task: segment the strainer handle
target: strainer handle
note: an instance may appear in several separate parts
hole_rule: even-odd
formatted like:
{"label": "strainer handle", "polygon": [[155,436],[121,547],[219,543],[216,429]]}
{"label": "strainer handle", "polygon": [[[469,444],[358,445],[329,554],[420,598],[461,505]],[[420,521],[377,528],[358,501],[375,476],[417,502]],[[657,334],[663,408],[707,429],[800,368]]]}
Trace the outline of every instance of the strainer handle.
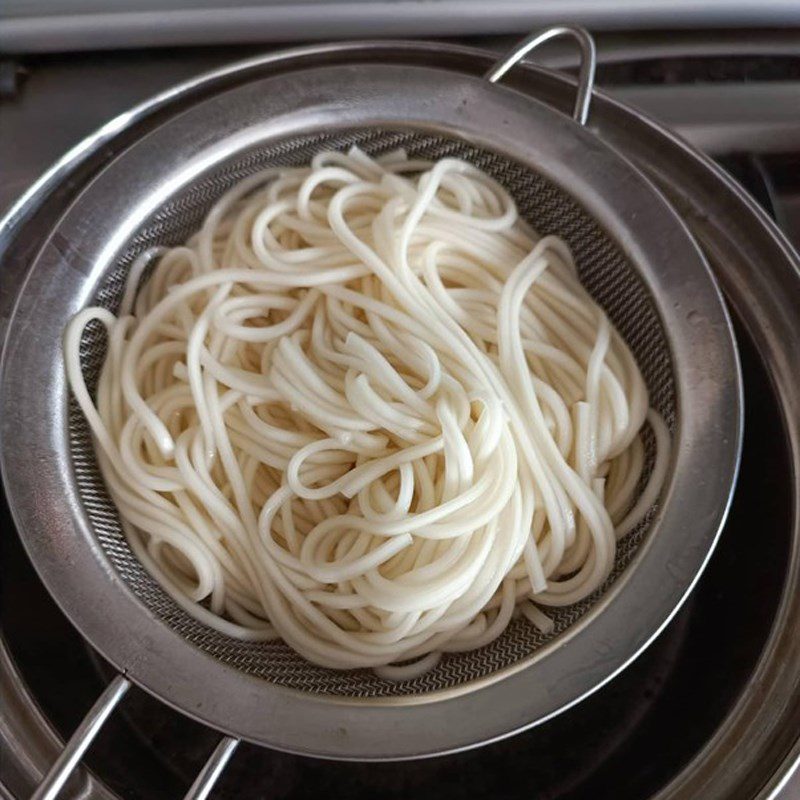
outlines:
{"label": "strainer handle", "polygon": [[238,739],[226,736],[221,739],[187,793],[183,800],[206,800],[239,743]]}
{"label": "strainer handle", "polygon": [[61,753],[31,797],[31,800],[54,800],[109,716],[130,687],[130,681],[123,675],[119,673],[108,686],[92,707],[67,743]]}
{"label": "strainer handle", "polygon": [[[54,800],[113,711],[131,686],[130,681],[122,674],[118,674],[107,687],[86,715],[42,781],[31,796],[30,800]],[[184,800],[206,800],[239,743],[238,739],[226,735],[218,744],[185,796]]]}
{"label": "strainer handle", "polygon": [[588,31],[578,26],[558,25],[535,32],[517,44],[485,73],[484,78],[490,82],[495,83],[528,54],[542,44],[552,39],[567,36],[573,38],[580,48],[581,56],[577,92],[572,118],[584,126],[588,119],[591,96],[594,83],[596,66],[596,50],[594,41]]}

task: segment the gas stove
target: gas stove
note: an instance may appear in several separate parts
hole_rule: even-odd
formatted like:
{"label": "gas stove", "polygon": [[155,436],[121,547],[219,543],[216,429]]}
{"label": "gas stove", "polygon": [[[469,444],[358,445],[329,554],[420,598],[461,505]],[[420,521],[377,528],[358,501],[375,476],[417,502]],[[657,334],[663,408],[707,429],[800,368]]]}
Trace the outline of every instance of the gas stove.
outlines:
{"label": "gas stove", "polygon": [[[652,646],[618,677],[582,703],[533,730],[477,750],[424,761],[376,764],[333,763],[241,745],[212,792],[214,798],[301,798],[325,793],[332,797],[584,799],[645,800],[662,796],[726,722],[738,698],[754,689],[754,677],[782,597],[792,540],[793,486],[780,409],[770,375],[745,327],[737,328],[745,385],[745,435],[741,474],[729,520],[710,563],[688,602]],[[600,34],[598,82],[610,95],[639,108],[713,157],[750,192],[796,246],[800,246],[800,34],[789,31],[682,33],[653,31]],[[263,51],[265,47],[241,46],[6,56],[0,65],[0,160],[4,163],[0,210],[6,209],[53,161],[85,135],[148,96],[196,74]],[[58,749],[58,737],[68,739],[115,671],[76,631],[48,595],[28,561],[3,500],[1,543],[3,640],[2,797],[25,798]],[[143,691],[133,687],[84,758],[85,767],[66,785],[61,797],[164,800],[183,796],[220,738],[219,734],[168,708]],[[770,790],[773,800],[800,797],[800,780],[789,764]],[[545,64],[567,71],[575,66],[569,51],[555,46],[542,57]],[[509,43],[503,36],[469,42],[498,51]],[[758,787],[742,786],[736,797],[755,797]],[[753,532],[759,536],[758,560],[752,557]]]}

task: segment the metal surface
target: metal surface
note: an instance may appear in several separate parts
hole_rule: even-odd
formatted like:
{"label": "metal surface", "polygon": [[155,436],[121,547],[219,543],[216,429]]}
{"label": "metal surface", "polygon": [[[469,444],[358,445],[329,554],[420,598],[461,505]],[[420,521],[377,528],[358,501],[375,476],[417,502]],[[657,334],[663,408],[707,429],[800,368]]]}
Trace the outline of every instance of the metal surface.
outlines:
{"label": "metal surface", "polygon": [[[128,108],[179,83],[183,97],[190,91],[182,81],[198,87],[205,84],[194,76],[229,65],[232,56],[230,48],[175,50],[150,50],[146,54],[123,51],[49,57],[42,63],[35,59],[22,60],[29,70],[18,97],[4,102],[0,116],[0,145],[14,157],[4,159],[0,196],[1,214],[27,190],[34,179],[80,141],[102,127],[104,137],[136,128],[137,114],[128,115]],[[764,151],[772,147],[776,134],[787,148],[792,126],[798,122],[791,103],[800,93],[800,83],[788,81],[781,84],[772,104],[762,104],[752,98],[763,88],[775,92],[770,81],[752,81],[738,84],[699,81],[696,77],[678,87],[685,106],[675,102],[675,85],[651,84],[645,87],[630,86],[637,80],[618,79],[600,84],[614,96],[637,107],[678,132],[697,147],[696,135],[716,154],[729,142],[739,151],[743,144],[732,142],[728,131],[734,127],[749,134],[744,146]],[[726,31],[717,31],[711,41],[706,32],[628,32],[621,34],[603,34],[596,36],[598,63],[601,68],[624,62],[635,64],[663,58],[668,63],[687,58],[696,61],[703,55],[737,63],[740,58],[750,56],[786,64],[800,56],[800,37],[792,31]],[[556,69],[577,69],[578,61],[573,42],[549,42],[537,56],[537,63]],[[513,37],[480,38],[480,46],[501,53],[513,46]],[[280,69],[289,63],[279,52],[254,58],[266,68]],[[338,45],[309,48],[307,53],[336,53]],[[236,47],[237,57],[250,55],[255,48]],[[408,58],[423,64],[420,53],[410,49]],[[703,110],[707,108],[712,121],[704,125]],[[118,114],[127,121],[110,123]],[[29,134],[47,129],[47,136]],[[412,48],[431,46],[410,42]],[[791,137],[795,143],[800,140],[800,132]]]}
{"label": "metal surface", "polygon": [[733,152],[768,153],[790,153],[800,151],[800,81],[777,81],[763,84],[736,83],[663,86],[627,86],[616,88],[615,95],[621,101],[648,113],[658,114],[658,119],[710,156]]}
{"label": "metal surface", "polygon": [[91,2],[38,2],[5,0],[5,19],[0,27],[0,49],[9,52],[36,52],[215,43],[315,40],[360,36],[435,36],[498,33],[521,33],[534,27],[556,24],[568,19],[596,30],[643,28],[747,27],[787,26],[800,24],[800,8],[795,0],[762,0],[756,4],[747,0],[628,0],[618,3],[600,3],[595,0],[515,0],[429,0],[423,3],[412,0],[372,0],[241,3],[207,2],[174,3],[169,7],[147,0],[118,4]]}
{"label": "metal surface", "polygon": [[[661,592],[645,592],[653,601],[652,607],[638,602],[618,603],[623,596],[604,598],[605,612],[575,633],[545,658],[546,649],[540,650],[537,669],[518,672],[500,684],[463,697],[433,697],[438,703],[421,701],[416,705],[397,707],[391,713],[398,734],[391,744],[395,752],[386,752],[386,742],[379,741],[375,734],[380,729],[381,711],[372,704],[344,703],[341,699],[335,704],[312,697],[287,697],[284,692],[247,682],[242,675],[228,676],[225,684],[234,689],[236,709],[223,709],[212,701],[199,712],[194,699],[202,682],[194,679],[201,675],[207,678],[221,674],[213,662],[190,650],[165,629],[154,627],[131,597],[120,588],[118,575],[111,572],[89,531],[73,486],[69,480],[64,488],[71,499],[71,508],[66,509],[59,503],[56,535],[52,537],[36,537],[28,543],[42,573],[68,612],[77,613],[88,593],[95,596],[93,606],[102,608],[102,615],[89,613],[90,623],[80,626],[105,651],[118,649],[110,639],[119,639],[109,628],[108,622],[120,608],[136,622],[131,626],[132,634],[112,660],[129,668],[133,677],[186,710],[224,729],[246,718],[244,735],[290,749],[306,749],[323,754],[340,756],[352,753],[368,757],[384,757],[388,755],[408,755],[449,748],[447,734],[428,736],[429,741],[421,743],[415,733],[421,722],[439,719],[439,714],[456,705],[473,724],[470,728],[456,731],[456,747],[504,734],[530,723],[532,719],[544,717],[574,700],[610,676],[637,652],[663,623],[689,587],[704,560],[724,512],[725,503],[712,503],[708,519],[701,515],[707,535],[703,543],[684,528],[680,533],[690,538],[694,550],[685,551],[683,564],[665,556],[675,544],[674,537],[653,537],[644,550],[639,566],[625,577],[629,586],[641,580],[643,586],[660,585]],[[169,175],[174,163],[159,165],[156,153],[149,152],[146,163],[160,177],[165,176],[161,195],[134,181],[125,195],[125,225],[121,228],[114,226],[114,238],[99,245],[100,231],[93,227],[94,254],[85,248],[91,244],[85,238],[86,207],[81,213],[73,207],[73,235],[50,242],[41,255],[40,266],[51,257],[53,269],[63,268],[65,257],[71,264],[59,285],[58,297],[49,296],[45,287],[36,284],[39,279],[35,268],[22,299],[21,320],[28,312],[25,294],[36,303],[54,303],[48,316],[55,315],[54,330],[49,334],[41,330],[43,341],[51,337],[53,345],[45,359],[40,359],[40,370],[31,369],[26,357],[26,375],[22,381],[5,381],[8,414],[4,414],[5,436],[14,431],[14,408],[19,409],[18,397],[31,395],[31,379],[41,387],[44,380],[52,389],[41,410],[45,413],[42,419],[63,420],[63,386],[51,379],[58,370],[57,332],[68,315],[86,299],[102,273],[134,230],[183,182],[194,178],[191,164],[182,166],[182,173]],[[708,340],[711,331],[718,332],[727,325],[716,295],[708,293],[707,279],[701,266],[697,274],[700,283],[691,294],[695,305],[679,311],[659,305],[659,312],[666,321],[675,318],[675,326],[666,326],[670,333],[676,365],[688,380],[687,386],[702,386],[706,399],[715,398],[710,407],[701,401],[697,409],[681,407],[681,428],[690,443],[687,453],[698,447],[705,457],[716,448],[727,454],[728,477],[734,467],[738,441],[735,433],[739,418],[735,408],[714,406],[720,396],[715,393],[736,376],[735,359],[723,351],[711,360],[711,372],[699,367],[705,360],[681,338]],[[586,175],[590,175],[588,186],[601,179],[597,170],[598,144],[589,136],[585,137],[586,154],[583,160],[573,153],[570,165],[562,166],[563,154],[551,153],[531,145],[521,149],[518,127],[524,124],[524,133],[531,135],[529,102],[512,92],[491,94],[499,105],[494,109],[481,88],[481,109],[477,108],[470,84],[459,79],[457,88],[444,72],[436,75],[440,97],[431,97],[438,119],[427,113],[420,124],[447,126],[479,142],[485,121],[508,115],[510,128],[501,137],[493,136],[493,147],[513,152],[529,162],[564,172],[555,183],[563,185],[587,187]],[[655,227],[663,232],[665,215],[672,220],[675,231],[672,242],[669,237],[660,238],[658,244],[638,241],[641,237],[627,228],[624,204],[630,202],[631,188],[640,178],[620,161],[616,168],[628,191],[625,197],[615,195],[610,204],[601,188],[581,193],[588,211],[604,225],[646,271],[657,304],[668,276],[655,274],[654,265],[666,262],[666,252],[684,249],[686,260],[700,260],[667,207],[654,196],[651,207],[638,201],[629,211],[639,216],[637,221],[646,231],[648,214],[659,220]],[[399,76],[396,69],[370,70],[369,91],[357,79],[357,70],[347,69],[340,75],[331,70],[314,78],[315,115],[303,119],[303,128],[307,131],[309,119],[314,118],[328,125],[333,115],[326,110],[325,102],[337,104],[336,121],[340,124],[364,124],[364,113],[356,111],[350,120],[341,111],[343,85],[350,91],[353,105],[367,94],[371,97],[378,91],[387,108],[371,109],[383,123],[394,118],[406,123],[418,113],[408,106],[411,86],[407,82],[429,77],[407,68]],[[250,98],[255,96],[284,97],[287,89],[292,96],[291,107],[282,112],[279,105],[270,109],[270,119],[276,130],[285,132],[298,123],[297,91],[299,85],[292,79],[282,87],[280,79],[276,84],[247,86],[237,91],[250,111],[237,121],[234,149],[241,149],[248,143],[264,141],[264,130],[248,129],[248,113],[260,113]],[[63,559],[65,547],[80,570],[87,569],[95,576],[85,584],[65,591],[54,584],[53,561],[57,554]],[[673,490],[677,492],[682,484],[702,503],[715,494],[715,490],[701,484],[701,473],[688,469],[675,471]],[[56,425],[47,444],[28,442],[36,453],[42,446],[53,447],[62,454],[56,472],[62,483],[69,471],[61,427]],[[14,499],[32,476],[24,476],[11,463],[15,457],[6,446],[7,461],[5,474]],[[175,686],[169,676],[175,672],[163,668],[171,659],[165,655],[171,646],[179,651],[186,681],[185,685]],[[733,421],[733,438],[723,442],[708,425],[705,414],[724,421]],[[18,521],[23,522],[23,531],[36,526],[41,509],[17,503]],[[15,337],[12,332],[8,349],[6,367],[20,357],[30,341],[29,337]],[[185,142],[183,134],[198,133],[192,123],[193,109],[181,116],[172,134],[178,134],[176,141]],[[205,166],[230,155],[231,140],[216,150],[210,147],[200,157],[206,159]],[[514,693],[532,682],[537,684],[530,702],[522,709],[512,700]],[[309,744],[298,721],[304,710],[308,710],[309,722],[317,732],[317,739]],[[583,670],[569,686],[562,677],[570,664],[591,664],[593,668]],[[148,153],[147,140],[130,150],[123,161],[108,170],[110,176],[120,164],[135,165],[135,150]],[[679,511],[668,506],[663,515],[664,530],[671,525],[681,527]],[[697,329],[691,330],[676,314],[685,314],[696,310]],[[346,742],[334,742],[329,734],[331,724],[345,731]],[[75,550],[70,530],[80,532],[84,545],[95,550]],[[626,641],[619,647],[620,628],[613,621],[623,615]],[[613,653],[610,657],[596,658],[599,641]],[[602,187],[607,190],[609,177],[614,180],[614,170],[603,169]],[[504,698],[506,706],[513,704],[511,718],[504,719],[505,711],[497,701]],[[102,588],[108,602],[98,604],[95,590]],[[486,703],[490,704],[494,714],[473,713],[477,709],[484,708]],[[88,281],[81,275],[84,265],[92,265]],[[453,102],[460,92],[466,102],[463,108]],[[715,474],[716,480],[725,481],[723,465],[722,474]],[[104,211],[113,219],[113,209],[104,206]],[[60,299],[66,299],[66,306],[56,309]],[[277,712],[274,720],[269,718],[269,709]],[[44,282],[53,287],[52,274]],[[384,71],[383,82],[374,83]],[[457,117],[455,122],[446,115],[454,113]],[[59,496],[59,489],[54,489],[52,498]],[[140,194],[141,206],[136,203],[136,194]],[[680,453],[678,466],[687,454]],[[250,124],[257,125],[259,119],[257,115]],[[69,231],[70,214],[64,230]],[[566,137],[556,137],[556,142],[565,141]],[[548,674],[552,685],[552,692],[548,686]],[[669,568],[667,574],[662,573],[665,565]],[[622,202],[623,209],[613,206]],[[43,289],[46,293],[36,296]]]}
{"label": "metal surface", "polygon": [[239,740],[231,737],[223,737],[212,753],[203,769],[197,777],[185,796],[183,800],[207,800],[216,783],[239,744]]}
{"label": "metal surface", "polygon": [[585,125],[588,117],[596,67],[596,50],[594,41],[585,29],[579,27],[557,26],[543,31],[535,32],[518,44],[486,72],[485,79],[492,83],[496,83],[514,66],[519,63],[530,53],[548,41],[566,36],[575,40],[580,50],[580,60],[578,86],[573,114],[573,118],[581,125]]}
{"label": "metal surface", "polygon": [[122,675],[118,675],[112,681],[87,714],[82,723],[67,743],[41,783],[31,797],[31,800],[55,800],[57,796],[95,737],[100,731],[104,723],[124,696],[130,686],[130,682]]}

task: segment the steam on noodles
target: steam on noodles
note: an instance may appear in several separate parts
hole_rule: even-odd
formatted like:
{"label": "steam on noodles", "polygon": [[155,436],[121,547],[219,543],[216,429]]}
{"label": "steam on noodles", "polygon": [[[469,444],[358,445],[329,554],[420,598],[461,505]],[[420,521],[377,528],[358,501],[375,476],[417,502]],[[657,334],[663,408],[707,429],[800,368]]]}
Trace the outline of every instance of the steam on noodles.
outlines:
{"label": "steam on noodles", "polygon": [[[522,221],[508,192],[480,170],[460,160],[418,161],[399,151],[373,160],[354,147],[349,153],[321,152],[307,168],[271,170],[243,181],[217,203],[186,245],[144,253],[132,267],[118,316],[102,308],[86,308],[69,323],[64,346],[68,380],[95,436],[99,464],[132,548],[148,570],[183,608],[210,627],[243,640],[283,639],[312,662],[334,668],[374,667],[387,678],[409,678],[434,666],[442,653],[480,648],[500,635],[516,613],[547,633],[553,624],[545,609],[573,604],[598,589],[613,568],[617,540],[632,530],[656,500],[668,462],[669,435],[658,413],[648,409],[648,393],[633,356],[602,310],[580,285],[569,249],[559,237],[539,237]],[[82,377],[79,348],[84,329],[94,319],[108,330],[108,349],[93,403]],[[639,434],[646,420],[655,435],[657,455],[647,486],[640,492],[646,453]],[[146,282],[140,278],[155,258],[158,262]]]}

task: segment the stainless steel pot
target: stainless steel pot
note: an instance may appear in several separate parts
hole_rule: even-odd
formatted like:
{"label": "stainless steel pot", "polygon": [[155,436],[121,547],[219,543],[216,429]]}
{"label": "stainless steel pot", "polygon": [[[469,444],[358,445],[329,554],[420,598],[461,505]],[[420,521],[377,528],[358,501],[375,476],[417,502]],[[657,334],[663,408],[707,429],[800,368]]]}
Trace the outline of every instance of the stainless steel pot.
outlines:
{"label": "stainless steel pot", "polygon": [[[701,754],[658,797],[769,797],[786,777],[798,754],[796,736],[798,716],[797,678],[800,665],[796,632],[798,625],[798,520],[797,497],[799,407],[795,359],[800,341],[796,304],[800,283],[796,256],[752,202],[714,166],[653,124],[606,98],[597,98],[592,124],[601,134],[651,175],[674,203],[702,245],[741,322],[752,337],[772,377],[783,410],[787,441],[795,471],[793,526],[794,545],[786,576],[783,598],[771,636],[752,681],[718,733]],[[282,70],[357,60],[368,62],[401,56],[410,62],[430,63],[468,72],[482,72],[492,59],[488,54],[459,48],[415,45],[370,44],[313,49],[252,62],[242,69]],[[514,75],[514,85],[560,107],[568,105],[569,81],[537,70],[527,70]],[[23,238],[46,208],[30,203],[21,210],[15,228]],[[201,92],[211,82],[235,79],[235,73],[225,72],[185,85],[178,93]],[[136,114],[107,139],[107,144],[122,143],[125,132],[135,133]],[[18,262],[20,243],[4,242],[12,266]],[[80,171],[79,159],[73,157],[64,169]],[[141,117],[157,112],[158,104],[140,112]],[[99,151],[90,144],[84,152],[91,157]],[[743,741],[748,741],[748,752],[742,752]]]}

